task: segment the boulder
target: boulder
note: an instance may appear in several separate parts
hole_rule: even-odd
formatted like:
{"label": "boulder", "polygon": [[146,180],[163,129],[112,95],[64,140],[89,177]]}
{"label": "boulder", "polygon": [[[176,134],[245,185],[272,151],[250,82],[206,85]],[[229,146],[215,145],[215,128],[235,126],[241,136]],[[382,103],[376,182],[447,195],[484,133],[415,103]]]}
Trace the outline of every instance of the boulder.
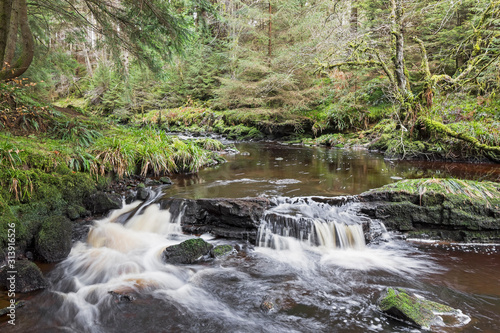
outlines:
{"label": "boulder", "polygon": [[[24,293],[41,289],[46,288],[48,284],[41,271],[33,262],[26,260],[19,260],[15,262],[14,267],[4,266],[0,271],[0,286],[8,290],[12,287],[17,292]],[[17,272],[14,275],[14,279],[9,280],[13,275],[8,273],[11,271]],[[15,281],[11,285],[10,281]]]}
{"label": "boulder", "polygon": [[440,319],[438,315],[448,314],[451,315],[457,315],[461,313],[460,311],[443,304],[430,301],[420,297],[418,297],[402,288],[392,289],[394,288],[387,288],[381,296],[378,303],[380,310],[389,317],[405,322],[415,327],[428,329],[433,323],[437,323]]}
{"label": "boulder", "polygon": [[364,214],[383,221],[387,228],[408,233],[411,236],[421,237],[428,234],[431,238],[470,242],[479,241],[500,241],[500,187],[497,183],[450,179],[416,179],[414,180],[405,180],[363,193],[357,197],[362,203],[360,210]]}
{"label": "boulder", "polygon": [[66,258],[71,251],[72,241],[72,223],[66,217],[54,215],[47,218],[42,222],[39,232],[35,237],[35,249],[37,257],[38,257],[47,262],[57,262]]}
{"label": "boulder", "polygon": [[100,191],[91,195],[85,200],[85,204],[87,208],[94,214],[100,215],[108,213],[111,210],[118,209],[122,208],[122,203],[121,196],[117,194],[113,193],[107,193]]}
{"label": "boulder", "polygon": [[136,196],[136,200],[142,200],[142,201],[146,200],[149,196],[149,191],[144,187],[138,187]]}
{"label": "boulder", "polygon": [[208,232],[221,237],[247,240],[251,242],[255,242],[261,218],[266,210],[271,204],[269,200],[265,198],[251,198],[239,199],[225,198],[203,199],[194,200],[190,199],[169,198],[160,200],[161,209],[169,209],[175,219],[180,215],[183,231],[195,234],[207,233]]}
{"label": "boulder", "polygon": [[175,264],[192,264],[199,260],[203,256],[208,254],[213,247],[214,246],[199,238],[193,238],[176,245],[170,246],[165,249],[163,253],[163,259],[166,263]]}

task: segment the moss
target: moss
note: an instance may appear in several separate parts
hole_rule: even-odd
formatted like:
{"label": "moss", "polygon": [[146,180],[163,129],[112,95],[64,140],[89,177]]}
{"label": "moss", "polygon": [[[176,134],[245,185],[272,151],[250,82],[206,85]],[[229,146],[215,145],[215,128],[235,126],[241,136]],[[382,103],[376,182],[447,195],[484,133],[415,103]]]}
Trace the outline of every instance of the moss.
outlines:
{"label": "moss", "polygon": [[35,239],[35,249],[38,256],[45,261],[50,262],[55,262],[60,261],[67,257],[71,249],[72,224],[66,217],[57,215],[47,217],[41,224],[41,227]]}
{"label": "moss", "polygon": [[8,242],[8,233],[9,225],[15,224],[16,246],[20,247],[24,247],[27,245],[28,231],[26,227],[19,219],[13,211],[12,207],[10,207],[0,194],[0,247],[5,248]]}
{"label": "moss", "polygon": [[436,316],[433,312],[448,313],[456,312],[456,310],[446,305],[419,298],[409,293],[405,290],[401,288],[396,289],[388,288],[386,294],[379,302],[379,304],[381,311],[391,316],[401,320],[409,322],[414,325],[420,327],[429,327]]}
{"label": "moss", "polygon": [[213,246],[200,238],[194,238],[185,241],[179,244],[167,247],[163,253],[163,258],[167,263],[176,264],[191,264],[196,262],[200,257],[209,253]]}
{"label": "moss", "polygon": [[221,257],[228,254],[232,253],[234,249],[231,245],[218,245],[212,249],[210,253],[211,253],[212,257],[216,258]]}
{"label": "moss", "polygon": [[[40,269],[33,262],[26,260],[17,260],[15,263],[16,278],[15,283],[15,291],[18,292],[24,293],[44,288],[48,285],[47,281],[44,277]],[[0,286],[7,287],[8,279],[7,281],[8,273],[7,265],[2,268],[4,269],[0,269]]]}
{"label": "moss", "polygon": [[411,231],[414,236],[420,234],[425,237],[429,236],[428,229],[433,229],[432,237],[461,241],[472,238],[476,241],[484,239],[484,241],[496,239],[500,231],[500,186],[493,182],[479,182],[467,180],[447,179],[417,179],[413,180],[404,180],[363,193],[360,197],[368,201],[376,202],[375,207],[370,214],[375,217],[383,220],[389,228],[401,231]]}

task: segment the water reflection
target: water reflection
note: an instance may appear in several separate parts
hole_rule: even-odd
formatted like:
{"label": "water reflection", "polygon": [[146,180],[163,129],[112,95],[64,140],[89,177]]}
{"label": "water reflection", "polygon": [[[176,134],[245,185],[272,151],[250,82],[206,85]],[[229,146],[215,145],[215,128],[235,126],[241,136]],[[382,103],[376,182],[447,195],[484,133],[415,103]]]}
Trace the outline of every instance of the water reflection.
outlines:
{"label": "water reflection", "polygon": [[401,179],[431,177],[451,177],[480,180],[500,181],[500,167],[492,164],[476,164],[418,161],[405,161],[385,160],[382,155],[364,150],[354,150],[332,149],[320,147],[307,147],[269,143],[241,143],[236,145],[242,154],[226,155],[228,163],[205,169],[194,175],[178,175],[173,178],[175,184],[168,191],[168,196],[191,198],[230,197],[230,198],[264,196],[306,196],[315,195],[330,196],[358,194]]}

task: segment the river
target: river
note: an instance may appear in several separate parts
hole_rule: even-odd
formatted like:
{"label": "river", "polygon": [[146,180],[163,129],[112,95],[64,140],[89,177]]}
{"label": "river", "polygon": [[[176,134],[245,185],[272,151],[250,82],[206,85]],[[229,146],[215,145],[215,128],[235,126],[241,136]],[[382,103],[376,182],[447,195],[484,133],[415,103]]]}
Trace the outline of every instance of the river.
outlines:
{"label": "river", "polygon": [[[434,243],[403,239],[392,234],[384,234],[381,241],[369,244],[354,236],[359,218],[347,205],[339,207],[313,204],[307,196],[335,196],[356,194],[400,179],[432,176],[499,180],[500,168],[493,165],[389,161],[365,150],[347,150],[278,145],[271,143],[238,143],[241,154],[228,154],[228,163],[203,170],[193,175],[173,176],[174,185],[164,190],[163,196],[182,198],[249,197],[266,196],[277,204],[268,214],[315,219],[317,224],[318,244],[276,234],[262,220],[262,229],[256,244],[216,238],[206,234],[200,236],[213,244],[231,244],[240,250],[228,256],[191,265],[169,265],[162,262],[161,253],[165,247],[194,236],[183,235],[177,218],[153,203],[121,225],[119,217],[141,203],[135,202],[95,223],[86,242],[75,244],[69,257],[47,272],[52,286],[44,291],[25,295],[29,304],[17,311],[16,327],[1,324],[2,331],[27,332],[421,332],[382,315],[377,309],[376,301],[385,287],[404,287],[428,299],[444,303],[462,311],[463,317],[432,326],[435,332],[500,332],[500,246]],[[133,296],[132,302],[121,300],[109,291]],[[270,311],[262,308],[263,300],[277,305]],[[343,232],[350,235],[342,244],[335,243]]]}

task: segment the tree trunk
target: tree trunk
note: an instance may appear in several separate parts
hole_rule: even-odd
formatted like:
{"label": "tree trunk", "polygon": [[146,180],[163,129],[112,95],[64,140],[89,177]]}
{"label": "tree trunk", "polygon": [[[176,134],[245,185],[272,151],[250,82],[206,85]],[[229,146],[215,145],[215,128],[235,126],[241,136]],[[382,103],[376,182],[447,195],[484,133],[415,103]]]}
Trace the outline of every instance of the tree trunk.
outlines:
{"label": "tree trunk", "polygon": [[352,33],[357,33],[358,27],[358,11],[357,0],[352,0],[351,3],[351,7],[350,24],[350,28]]}
{"label": "tree trunk", "polygon": [[272,8],[270,0],[269,3],[269,14],[268,39],[268,53],[269,61],[271,61],[272,51]]}
{"label": "tree trunk", "polygon": [[405,74],[404,53],[404,41],[403,34],[402,17],[403,13],[402,4],[402,0],[391,0],[392,9],[391,14],[391,21],[392,29],[391,33],[393,38],[393,42],[394,54],[393,61],[395,68],[395,76],[399,92],[402,96],[406,96],[407,90],[407,79]]}
{"label": "tree trunk", "polygon": [[[0,72],[0,80],[9,80],[17,77],[23,74],[29,67],[33,59],[34,51],[34,42],[31,30],[28,24],[27,5],[26,0],[0,0],[0,58],[2,65]],[[18,42],[18,34],[20,35],[21,51],[16,58],[16,46]]]}

